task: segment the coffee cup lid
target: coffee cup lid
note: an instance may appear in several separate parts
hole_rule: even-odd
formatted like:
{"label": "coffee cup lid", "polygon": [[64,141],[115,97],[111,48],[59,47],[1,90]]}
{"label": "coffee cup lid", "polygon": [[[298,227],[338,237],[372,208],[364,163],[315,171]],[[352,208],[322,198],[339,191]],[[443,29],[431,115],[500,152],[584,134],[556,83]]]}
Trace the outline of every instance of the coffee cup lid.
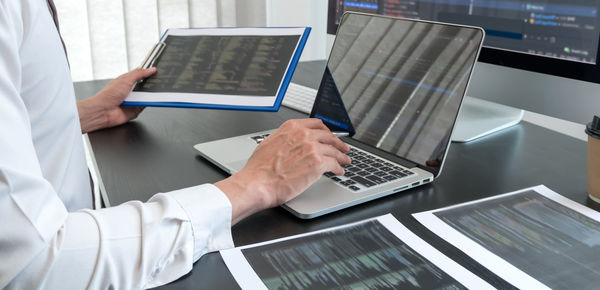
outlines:
{"label": "coffee cup lid", "polygon": [[585,132],[590,136],[600,139],[600,117],[598,116],[594,116],[593,121],[587,124]]}

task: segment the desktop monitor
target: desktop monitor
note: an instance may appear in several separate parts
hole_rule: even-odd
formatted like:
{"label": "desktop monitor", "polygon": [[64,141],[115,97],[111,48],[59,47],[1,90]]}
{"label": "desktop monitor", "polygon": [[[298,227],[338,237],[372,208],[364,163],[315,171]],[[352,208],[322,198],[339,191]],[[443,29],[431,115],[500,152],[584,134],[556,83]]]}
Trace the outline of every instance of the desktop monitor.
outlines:
{"label": "desktop monitor", "polygon": [[[599,51],[600,17],[598,13],[600,1],[567,0],[523,1],[464,0],[360,0],[350,1],[330,0],[328,12],[328,34],[334,34],[342,14],[346,11],[354,11],[479,26],[486,30],[486,39],[468,91],[470,97],[471,109],[477,108],[474,114],[489,120],[495,105],[487,108],[480,107],[482,99],[583,124],[589,122],[594,114],[600,114],[600,76]],[[515,118],[519,113],[511,112],[507,118]],[[500,105],[498,111],[501,116],[504,106]],[[459,123],[458,127],[469,127]],[[496,119],[504,122],[500,116]],[[463,110],[464,116],[469,114]]]}

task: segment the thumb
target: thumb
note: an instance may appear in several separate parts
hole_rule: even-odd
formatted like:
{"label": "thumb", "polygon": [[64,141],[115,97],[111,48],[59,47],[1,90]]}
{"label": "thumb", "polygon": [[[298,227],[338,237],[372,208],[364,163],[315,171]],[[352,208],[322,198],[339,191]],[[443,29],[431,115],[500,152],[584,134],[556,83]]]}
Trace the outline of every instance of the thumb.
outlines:
{"label": "thumb", "polygon": [[122,75],[122,77],[132,84],[140,80],[148,77],[154,74],[158,70],[154,67],[150,67],[152,68],[144,69],[138,68]]}

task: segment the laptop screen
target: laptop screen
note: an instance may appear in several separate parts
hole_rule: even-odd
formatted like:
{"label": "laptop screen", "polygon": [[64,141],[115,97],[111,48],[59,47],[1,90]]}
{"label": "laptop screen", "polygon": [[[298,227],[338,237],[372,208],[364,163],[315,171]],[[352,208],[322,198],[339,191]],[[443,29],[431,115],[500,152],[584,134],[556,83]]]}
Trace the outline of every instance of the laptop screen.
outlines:
{"label": "laptop screen", "polygon": [[319,118],[334,131],[349,131],[353,139],[432,169],[437,175],[448,147],[452,131],[471,73],[479,52],[484,34],[482,30],[477,28],[346,12],[341,21],[324,76],[310,116]]}

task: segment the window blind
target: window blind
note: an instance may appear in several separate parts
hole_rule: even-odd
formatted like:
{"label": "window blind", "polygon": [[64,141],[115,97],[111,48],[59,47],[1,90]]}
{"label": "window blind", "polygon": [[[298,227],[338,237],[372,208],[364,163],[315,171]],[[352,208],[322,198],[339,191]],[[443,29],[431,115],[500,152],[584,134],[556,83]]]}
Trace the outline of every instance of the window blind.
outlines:
{"label": "window blind", "polygon": [[140,65],[143,59],[165,30],[169,28],[236,26],[236,0],[54,0],[59,16],[61,33],[65,42],[70,62],[73,81],[80,81],[113,78]]}

